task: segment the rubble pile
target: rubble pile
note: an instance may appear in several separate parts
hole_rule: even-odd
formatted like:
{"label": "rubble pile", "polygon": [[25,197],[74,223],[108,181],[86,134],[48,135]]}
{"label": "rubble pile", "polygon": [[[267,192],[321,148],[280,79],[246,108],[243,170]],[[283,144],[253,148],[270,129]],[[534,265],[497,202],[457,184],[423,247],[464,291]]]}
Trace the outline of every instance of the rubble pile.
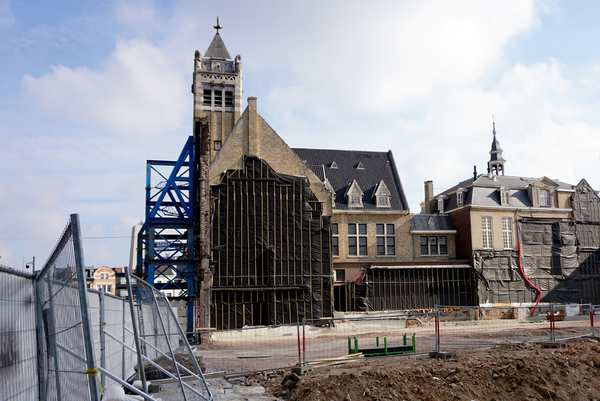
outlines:
{"label": "rubble pile", "polygon": [[334,400],[345,401],[368,400],[521,400],[563,400],[567,401],[600,400],[600,343],[592,338],[569,341],[566,347],[544,348],[534,344],[502,345],[476,350],[462,350],[447,360],[431,359],[426,355],[364,359],[356,363],[316,369],[302,376],[282,375],[265,376],[262,380],[266,389],[275,395],[291,400]]}

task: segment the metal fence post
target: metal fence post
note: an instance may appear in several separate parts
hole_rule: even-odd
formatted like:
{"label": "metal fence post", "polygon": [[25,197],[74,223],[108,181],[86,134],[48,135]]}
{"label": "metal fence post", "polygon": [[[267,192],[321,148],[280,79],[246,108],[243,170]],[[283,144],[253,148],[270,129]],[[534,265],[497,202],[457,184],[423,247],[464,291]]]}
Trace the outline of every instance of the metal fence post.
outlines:
{"label": "metal fence post", "polygon": [[554,309],[554,305],[550,305],[550,314],[549,318],[550,324],[550,341],[551,343],[555,342],[555,322]]}
{"label": "metal fence post", "polygon": [[[123,300],[122,305],[122,334],[123,338],[122,340],[125,345],[126,343],[126,331],[125,327],[126,323],[126,304],[125,300]],[[121,378],[126,381],[126,357],[125,353],[126,351],[126,347],[122,345],[122,374]]]}
{"label": "metal fence post", "polygon": [[[106,369],[106,364],[105,337],[104,326],[106,325],[105,304],[105,294],[102,290],[99,295],[100,295],[99,299],[100,303],[100,311],[99,326],[101,358],[100,365],[102,368]],[[105,381],[105,374],[101,372],[101,384],[104,389],[106,384]]]}
{"label": "metal fence post", "polygon": [[147,394],[147,386],[144,367],[140,342],[137,324],[135,320],[135,309],[133,301],[133,293],[131,285],[130,274],[129,269],[127,269],[125,274],[128,293],[129,302],[131,318],[135,344],[137,353],[138,371],[138,375],[142,383],[142,391]]}
{"label": "metal fence post", "polygon": [[40,286],[43,284],[35,279],[33,282],[35,291],[36,317],[37,344],[38,346],[38,365],[39,387],[39,399],[41,400],[46,399],[47,381],[48,377],[47,372],[48,371],[47,364],[47,355],[48,351],[46,348],[46,343],[44,340],[44,324],[42,314],[42,307],[40,299],[40,295],[41,291]]}
{"label": "metal fence post", "polygon": [[305,325],[306,319],[304,318],[302,319],[303,333],[303,361],[302,365],[305,366],[306,364],[306,338]]}
{"label": "metal fence post", "polygon": [[302,356],[301,349],[300,330],[300,323],[301,322],[297,321],[297,333],[298,349],[299,367],[302,366]]}
{"label": "metal fence post", "polygon": [[54,297],[52,283],[53,278],[52,277],[53,272],[51,271],[46,277],[49,295],[49,303],[47,323],[49,326],[48,338],[50,343],[51,351],[53,356],[54,362],[55,373],[56,389],[57,398],[61,400],[61,392],[58,355],[56,334],[55,315],[55,311],[53,299]]}
{"label": "metal fence post", "polygon": [[92,327],[90,319],[89,303],[86,280],[83,253],[82,239],[80,229],[79,218],[79,214],[71,214],[71,220],[73,239],[73,247],[77,272],[77,282],[79,291],[82,322],[83,336],[86,354],[87,368],[86,373],[90,376],[89,385],[91,401],[100,401],[99,387],[98,382],[95,378],[98,370],[95,361],[93,343],[93,336]]}
{"label": "metal fence post", "polygon": [[591,332],[591,336],[594,337],[595,337],[594,317],[594,305],[592,304],[590,304],[590,318]]}
{"label": "metal fence post", "polygon": [[435,326],[436,346],[436,352],[439,353],[440,351],[440,327],[439,323],[440,319],[440,311],[438,307],[436,306],[435,322]]}

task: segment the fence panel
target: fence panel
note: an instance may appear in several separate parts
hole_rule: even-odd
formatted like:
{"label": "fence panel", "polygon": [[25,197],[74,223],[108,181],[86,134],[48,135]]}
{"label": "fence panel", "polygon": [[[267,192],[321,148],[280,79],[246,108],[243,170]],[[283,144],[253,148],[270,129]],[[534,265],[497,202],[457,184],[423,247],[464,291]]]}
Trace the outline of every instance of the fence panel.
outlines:
{"label": "fence panel", "polygon": [[16,271],[0,265],[0,318],[0,400],[26,401],[38,399],[38,377],[36,373],[38,369],[37,351],[35,299],[33,277]]}
{"label": "fence panel", "polygon": [[288,368],[290,364],[298,363],[299,359],[298,352],[298,324],[287,324],[275,326],[257,326],[238,329],[198,332],[202,342],[196,348],[202,356],[208,372],[245,372],[272,369]]}
{"label": "fence panel", "polygon": [[570,304],[566,305],[552,305],[547,308],[543,308],[535,313],[548,318],[550,314],[554,314],[555,324],[555,328],[554,341],[564,341],[569,339],[586,337],[592,335],[592,322],[590,312],[593,310],[591,305],[583,304]]}
{"label": "fence panel", "polygon": [[[144,369],[148,378],[150,369],[162,378],[167,371],[178,380],[181,391],[186,400],[207,400],[212,399],[212,395],[204,378],[196,357],[188,342],[186,337],[166,296],[155,289],[146,282],[130,276],[137,288],[137,299],[139,303],[140,336],[144,357],[151,360],[144,363]],[[198,380],[192,388],[183,378],[194,378]],[[162,369],[157,368],[155,364],[160,365]]]}
{"label": "fence panel", "polygon": [[468,346],[486,346],[498,344],[513,344],[543,342],[547,342],[551,340],[550,324],[545,313],[540,314],[540,307],[536,308],[533,317],[531,313],[534,308],[530,307],[464,307],[438,306],[440,317],[439,329],[440,347],[442,351],[456,350]]}
{"label": "fence panel", "polygon": [[[403,354],[425,353],[435,351],[435,313],[420,313],[418,314],[408,314],[386,315],[367,317],[318,320],[306,320],[304,331],[305,354],[303,357],[308,365],[317,361],[337,359],[346,357],[351,354],[359,352],[366,356],[398,355]],[[323,326],[323,322],[329,323]]]}

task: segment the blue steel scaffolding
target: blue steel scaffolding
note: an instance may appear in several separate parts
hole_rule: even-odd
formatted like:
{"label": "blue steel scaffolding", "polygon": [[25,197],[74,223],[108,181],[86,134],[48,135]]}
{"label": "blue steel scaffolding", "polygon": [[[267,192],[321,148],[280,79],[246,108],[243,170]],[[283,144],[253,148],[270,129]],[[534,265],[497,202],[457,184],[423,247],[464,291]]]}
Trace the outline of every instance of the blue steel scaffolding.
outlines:
{"label": "blue steel scaffolding", "polygon": [[194,280],[197,274],[194,261],[195,250],[194,240],[197,229],[195,208],[197,204],[196,194],[197,172],[193,137],[190,135],[177,161],[147,160],[145,221],[138,235],[137,258],[137,274],[157,289],[174,297],[187,300],[187,332],[194,331],[194,305],[195,295]]}

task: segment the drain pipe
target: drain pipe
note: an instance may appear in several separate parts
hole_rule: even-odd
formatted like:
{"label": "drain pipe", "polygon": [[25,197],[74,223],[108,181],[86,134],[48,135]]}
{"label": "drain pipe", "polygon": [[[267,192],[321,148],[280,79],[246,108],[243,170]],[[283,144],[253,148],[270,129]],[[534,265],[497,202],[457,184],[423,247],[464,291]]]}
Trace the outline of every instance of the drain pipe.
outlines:
{"label": "drain pipe", "polygon": [[538,305],[541,299],[542,293],[542,291],[537,287],[529,280],[525,274],[524,270],[523,270],[521,261],[522,257],[521,240],[521,235],[519,227],[519,223],[517,223],[518,235],[518,265],[521,273],[526,282],[532,287],[536,290],[538,291],[538,298],[536,303],[532,311],[530,316],[533,316]]}

